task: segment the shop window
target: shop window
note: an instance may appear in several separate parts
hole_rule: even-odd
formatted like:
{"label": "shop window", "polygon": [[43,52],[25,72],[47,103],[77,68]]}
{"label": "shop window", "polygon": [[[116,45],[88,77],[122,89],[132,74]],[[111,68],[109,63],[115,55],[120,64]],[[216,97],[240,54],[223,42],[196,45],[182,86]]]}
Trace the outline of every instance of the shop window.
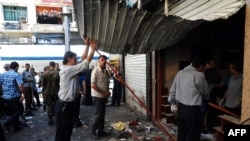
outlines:
{"label": "shop window", "polygon": [[4,16],[4,21],[20,21],[20,18],[23,17],[27,17],[27,7],[10,6],[9,6],[3,6]]}
{"label": "shop window", "polygon": [[43,33],[39,33],[37,34],[36,35],[36,43],[39,44],[45,44],[56,45],[60,45],[64,44],[64,34],[49,34]]}

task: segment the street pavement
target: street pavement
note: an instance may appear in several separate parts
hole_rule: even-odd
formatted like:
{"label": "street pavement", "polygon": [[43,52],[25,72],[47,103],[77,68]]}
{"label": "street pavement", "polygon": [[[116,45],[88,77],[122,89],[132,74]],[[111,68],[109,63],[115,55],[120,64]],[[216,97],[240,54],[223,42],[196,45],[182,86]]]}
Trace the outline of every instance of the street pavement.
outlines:
{"label": "street pavement", "polygon": [[[119,106],[121,107],[107,106],[106,109],[106,115],[105,130],[111,135],[103,137],[98,140],[105,141],[118,141],[122,140],[125,141],[142,140],[146,139],[149,141],[156,137],[162,140],[167,140],[165,135],[154,126],[151,121],[146,120],[131,110],[131,109],[124,105]],[[54,141],[55,133],[56,129],[55,125],[48,125],[47,113],[43,111],[43,106],[37,108],[37,110],[32,112],[35,114],[34,116],[26,117],[27,121],[26,123],[21,117],[20,120],[22,123],[28,125],[23,127],[23,129],[18,131],[12,132],[5,132],[6,137],[8,141]],[[91,125],[93,120],[94,114],[94,106],[87,106],[81,105],[80,113],[80,117],[83,125],[82,127],[74,128],[71,138],[71,141],[95,141],[91,137],[90,133]],[[125,129],[121,131],[116,130],[112,128],[115,123],[121,122],[128,126],[126,123],[129,123],[129,121],[137,121],[139,125]],[[3,123],[5,119],[1,117],[1,123]],[[55,116],[54,119],[55,122]]]}

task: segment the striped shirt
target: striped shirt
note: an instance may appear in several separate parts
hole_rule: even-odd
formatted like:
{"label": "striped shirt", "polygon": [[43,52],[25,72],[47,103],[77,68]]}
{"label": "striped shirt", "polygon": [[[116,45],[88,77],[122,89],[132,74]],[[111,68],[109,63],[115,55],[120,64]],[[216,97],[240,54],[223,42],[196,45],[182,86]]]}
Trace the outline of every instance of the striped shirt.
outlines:
{"label": "striped shirt", "polygon": [[13,99],[21,96],[19,89],[19,85],[23,85],[23,81],[21,75],[13,70],[12,69],[4,73],[0,76],[0,85],[2,86],[3,92],[3,99]]}

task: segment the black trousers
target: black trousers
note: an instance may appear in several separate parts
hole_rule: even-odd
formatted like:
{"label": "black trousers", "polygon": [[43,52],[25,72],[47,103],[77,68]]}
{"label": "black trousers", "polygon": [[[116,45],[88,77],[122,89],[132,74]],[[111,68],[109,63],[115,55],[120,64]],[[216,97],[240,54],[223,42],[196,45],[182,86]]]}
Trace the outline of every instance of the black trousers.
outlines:
{"label": "black trousers", "polygon": [[23,113],[24,109],[21,101],[20,100],[19,96],[18,98],[10,99],[4,99],[4,103],[6,104],[7,115],[8,117],[5,123],[3,124],[5,125],[9,125],[13,124],[15,128],[16,127],[19,127],[20,122],[19,120],[19,116]]}
{"label": "black trousers", "polygon": [[74,112],[74,106],[75,108],[74,102],[65,102],[58,100],[57,100],[55,108],[56,119],[56,130],[55,141],[70,141],[70,140],[72,133],[73,128]]}
{"label": "black trousers", "polygon": [[33,94],[32,89],[31,87],[24,87],[24,91],[25,101],[25,106],[26,110],[29,109],[31,109],[32,101],[32,92]]}
{"label": "black trousers", "polygon": [[[38,90],[33,90],[33,94],[36,100],[36,104],[39,105],[40,105],[41,101],[40,103],[39,95],[37,91]],[[34,106],[33,104],[34,108],[35,106],[34,100],[33,102]]]}
{"label": "black trousers", "polygon": [[103,131],[105,122],[104,119],[105,121],[105,113],[107,98],[103,98],[93,97],[93,99],[95,110],[95,114],[93,123],[91,131],[93,132],[91,133],[96,133],[97,129],[99,132]]}
{"label": "black trousers", "polygon": [[74,119],[74,123],[76,123],[80,122],[79,116],[80,112],[80,105],[81,99],[81,95],[78,96],[77,95],[74,102],[75,106]]}
{"label": "black trousers", "polygon": [[5,133],[4,133],[1,123],[0,125],[0,141],[6,141]]}
{"label": "black trousers", "polygon": [[119,88],[115,88],[114,86],[113,90],[112,99],[112,105],[115,106],[115,105],[120,106],[120,103],[122,95],[122,90],[119,86]]}
{"label": "black trousers", "polygon": [[178,115],[177,120],[178,118],[177,124],[178,128],[178,132],[177,141],[200,141],[201,127],[201,121],[202,119],[201,114],[201,110],[200,106],[190,106],[179,103],[177,113]]}

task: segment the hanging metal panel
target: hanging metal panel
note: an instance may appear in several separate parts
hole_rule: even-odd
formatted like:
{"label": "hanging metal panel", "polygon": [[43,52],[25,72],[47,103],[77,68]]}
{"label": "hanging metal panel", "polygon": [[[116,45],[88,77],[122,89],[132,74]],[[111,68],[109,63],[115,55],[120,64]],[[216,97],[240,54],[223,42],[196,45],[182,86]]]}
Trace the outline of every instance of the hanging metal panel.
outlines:
{"label": "hanging metal panel", "polygon": [[[143,20],[143,19],[147,12],[144,10],[137,10],[137,11],[134,17],[129,30],[129,36],[127,38],[126,42],[127,44],[131,44],[133,39],[134,39],[136,32],[137,32],[142,20]],[[131,52],[133,54],[134,54],[133,52],[136,52],[137,48],[127,48],[130,50],[127,52]]]}
{"label": "hanging metal panel", "polygon": [[137,9],[128,9],[126,15],[124,22],[124,25],[122,29],[120,30],[122,30],[120,39],[118,43],[118,46],[115,48],[119,48],[119,52],[116,53],[123,53],[124,51],[127,52],[126,50],[129,50],[125,48],[126,40],[127,40],[127,36],[129,36],[128,33],[129,35],[129,30],[133,19],[137,11]]}
{"label": "hanging metal panel", "polygon": [[[147,12],[143,19],[143,20],[140,25],[131,44],[131,48],[136,48],[140,45],[139,44],[141,41],[150,22],[151,19],[152,21],[153,17],[156,17],[151,13],[149,13]],[[142,49],[142,47],[140,49],[139,47],[137,51],[139,52],[143,52],[141,51]]]}
{"label": "hanging metal panel", "polygon": [[121,29],[123,28],[126,14],[127,10],[127,6],[125,5],[119,5],[119,8],[117,14],[117,18],[115,26],[114,33],[116,33],[116,36],[113,36],[113,38],[110,48],[111,46],[111,52],[119,52],[118,47],[117,49],[118,45],[121,35],[121,31],[122,31]]}
{"label": "hanging metal panel", "polygon": [[[77,17],[77,21],[76,21],[78,26],[78,30],[80,31],[85,31],[84,28],[85,27],[84,24],[84,17],[86,17],[82,15],[84,15],[84,8],[85,10],[84,5],[84,1],[80,0],[75,0],[73,1],[75,16]],[[80,32],[82,33],[84,32]]]}
{"label": "hanging metal panel", "polygon": [[[84,27],[84,31],[79,32],[82,33],[81,35],[86,35],[90,38],[93,38],[92,29],[92,10],[93,12],[92,5],[92,0],[84,0],[84,13],[82,15],[84,16],[84,20],[83,22],[85,23],[79,23],[78,27],[82,25],[84,25],[85,29]],[[77,8],[76,10],[78,11]]]}
{"label": "hanging metal panel", "polygon": [[[168,25],[175,25],[175,21],[181,21],[182,25],[189,21],[175,16],[166,16],[153,14],[146,11],[142,9],[129,8],[123,3],[119,3],[119,1],[107,0],[82,0],[84,1],[73,0],[79,32],[93,39],[98,39],[98,49],[107,52],[115,54],[127,53],[134,54],[140,54],[147,53],[151,51],[158,50],[168,47],[171,43],[171,45],[175,44],[179,37],[175,35],[173,39],[172,33],[167,30],[169,29]],[[177,31],[182,31],[181,35],[185,35],[192,29],[199,25],[195,23],[193,27],[191,23],[191,27],[190,30],[182,30],[181,25]],[[167,42],[164,44],[159,42]],[[198,21],[192,21],[193,23]]]}
{"label": "hanging metal panel", "polygon": [[91,8],[95,10],[92,10],[92,37],[95,39],[97,39],[99,35],[98,33],[99,33],[100,22],[101,16],[101,5],[100,0],[93,0],[92,5],[94,6]]}
{"label": "hanging metal panel", "polygon": [[142,39],[139,43],[141,53],[142,52],[146,52],[151,49],[149,47],[150,45],[150,43],[148,43],[150,36],[154,30],[154,29],[158,24],[160,22],[164,19],[164,16],[163,15],[161,16],[154,15],[151,19],[150,21],[152,22],[149,22],[144,34],[143,35]]}
{"label": "hanging metal panel", "polygon": [[116,22],[117,17],[118,5],[118,1],[110,1],[109,13],[108,22],[106,36],[103,48],[107,48],[107,50],[108,50],[112,49],[110,48],[111,46],[113,35],[117,33],[114,33],[114,29]]}
{"label": "hanging metal panel", "polygon": [[[203,22],[202,20],[198,21],[192,21],[186,20],[176,16],[166,16],[154,14],[142,9],[128,8],[125,4],[115,0],[83,0],[83,2],[79,0],[73,0],[79,32],[93,39],[98,39],[98,48],[99,50],[114,54],[118,53],[119,54],[123,53],[138,54],[149,53],[147,52],[163,49],[169,47],[177,42],[181,37],[183,38],[189,31],[198,26]],[[184,25],[177,28],[175,26],[176,23]],[[187,23],[190,28],[183,29]],[[182,36],[176,36],[172,34],[177,33]],[[176,30],[178,32],[171,33]],[[192,24],[197,23],[199,24]]]}
{"label": "hanging metal panel", "polygon": [[[108,22],[108,18],[106,17],[109,17],[109,0],[103,0],[101,3],[101,13],[100,22],[99,33],[98,31],[99,35],[97,39],[98,41],[98,49],[100,50],[104,50],[103,47],[104,49],[104,44],[106,36]],[[82,32],[81,30],[80,32]]]}

